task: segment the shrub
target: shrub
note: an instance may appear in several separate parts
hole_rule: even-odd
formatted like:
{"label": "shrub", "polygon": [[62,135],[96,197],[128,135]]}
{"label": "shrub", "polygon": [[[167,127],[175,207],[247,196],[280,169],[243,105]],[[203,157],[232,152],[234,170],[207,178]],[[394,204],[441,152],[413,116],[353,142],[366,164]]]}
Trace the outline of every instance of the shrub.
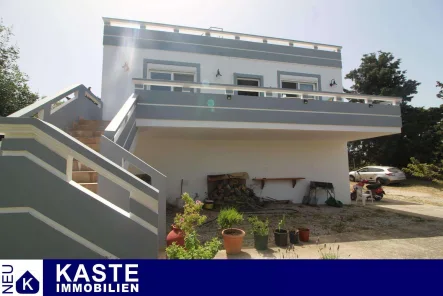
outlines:
{"label": "shrub", "polygon": [[268,235],[269,231],[269,222],[267,218],[265,221],[259,220],[257,216],[251,216],[253,217],[249,217],[248,220],[251,223],[252,227],[252,234],[263,236],[264,236]]}
{"label": "shrub", "polygon": [[410,162],[405,169],[404,167],[403,170],[404,172],[413,176],[416,177],[432,181],[442,181],[443,179],[443,160],[440,167],[434,164],[421,163],[416,159],[413,157],[410,158]]}
{"label": "shrub", "polygon": [[285,216],[284,214],[282,218],[279,222],[278,224],[278,228],[279,232],[284,226],[285,228]]}
{"label": "shrub", "polygon": [[232,228],[232,226],[239,223],[243,221],[243,215],[238,212],[237,209],[233,208],[226,208],[221,210],[218,216],[217,221],[221,229],[225,229]]}
{"label": "shrub", "polygon": [[174,224],[186,234],[194,230],[194,228],[202,224],[206,221],[206,216],[199,214],[203,206],[202,202],[198,200],[194,202],[188,193],[183,193],[182,198],[185,202],[183,214],[179,213],[175,216],[174,220]]}
{"label": "shrub", "polygon": [[178,246],[175,242],[171,245],[166,248],[167,259],[212,259],[217,253],[222,243],[216,237],[202,245],[198,239],[196,231],[191,231],[186,234],[185,239],[185,246]]}
{"label": "shrub", "polygon": [[333,249],[330,245],[329,250],[326,245],[325,243],[324,246],[319,248],[319,250],[318,251],[320,255],[320,259],[338,259],[340,258],[339,254],[339,250],[340,246],[338,245],[336,249]]}

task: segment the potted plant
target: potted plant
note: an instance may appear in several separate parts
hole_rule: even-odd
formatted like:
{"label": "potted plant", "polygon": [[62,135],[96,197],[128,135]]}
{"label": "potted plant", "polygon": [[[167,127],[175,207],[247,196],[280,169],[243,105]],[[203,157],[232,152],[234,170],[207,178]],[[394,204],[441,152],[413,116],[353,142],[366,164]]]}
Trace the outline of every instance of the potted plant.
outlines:
{"label": "potted plant", "polygon": [[280,247],[286,247],[288,243],[288,232],[285,228],[284,230],[285,224],[285,215],[283,215],[283,218],[279,221],[278,226],[278,227],[274,232],[275,244]]}
{"label": "potted plant", "polygon": [[304,242],[308,242],[309,240],[309,236],[310,232],[309,228],[307,228],[301,227],[303,228],[299,228],[299,233],[300,241]]}
{"label": "potted plant", "polygon": [[253,216],[248,218],[248,221],[251,223],[252,227],[252,233],[254,236],[254,247],[258,250],[265,250],[268,248],[269,226],[269,222],[267,218],[265,221],[259,220],[257,216]]}
{"label": "potted plant", "polygon": [[200,214],[203,204],[202,202],[198,200],[194,201],[188,193],[183,193],[182,198],[184,205],[184,209],[183,213],[177,213],[174,219],[174,223],[170,232],[167,236],[167,246],[171,246],[174,241],[180,246],[185,246],[185,234],[190,232],[194,230],[194,228],[204,223],[207,217]]}
{"label": "potted plant", "polygon": [[289,240],[291,244],[298,244],[299,242],[299,231],[297,230],[290,230],[289,233]]}
{"label": "potted plant", "polygon": [[227,254],[231,255],[240,253],[241,251],[243,240],[245,233],[242,229],[232,228],[232,226],[239,223],[243,221],[243,215],[238,212],[235,208],[226,208],[221,210],[218,216],[217,221],[221,229],[223,229],[222,232],[224,246]]}

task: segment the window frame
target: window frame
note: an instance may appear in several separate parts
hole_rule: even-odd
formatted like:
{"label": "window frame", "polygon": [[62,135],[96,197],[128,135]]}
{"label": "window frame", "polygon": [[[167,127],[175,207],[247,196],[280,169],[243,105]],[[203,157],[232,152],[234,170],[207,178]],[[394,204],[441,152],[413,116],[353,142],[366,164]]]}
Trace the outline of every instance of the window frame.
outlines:
{"label": "window frame", "polygon": [[[175,80],[175,74],[186,75],[193,76],[193,80],[192,82],[194,83],[196,79],[196,73],[192,72],[177,71],[171,70],[172,71],[164,70],[160,70],[150,69],[148,73],[149,73],[149,78],[152,79],[152,73],[159,73],[170,74],[172,79],[167,81],[178,81],[180,82],[182,80]],[[170,86],[171,87],[165,86],[163,87],[168,87],[169,91],[184,92],[193,92],[195,91],[191,88],[186,88]],[[156,85],[150,85],[148,90],[151,90],[151,87]]]}
{"label": "window frame", "polygon": [[[242,86],[238,84],[239,79],[240,80],[251,81],[256,81],[257,83],[257,87],[261,87],[261,79],[257,78],[245,77],[239,76],[235,78],[235,85],[240,86]],[[240,90],[236,91],[237,96],[238,95],[253,96],[255,97],[255,96],[256,95],[246,95],[242,93],[257,93],[257,97],[259,97],[261,93],[257,91],[258,92],[247,91],[243,91]]]}
{"label": "window frame", "polygon": [[[289,89],[293,90],[295,89],[291,88],[283,88],[283,83],[286,82],[291,83],[295,83],[296,85],[296,90],[300,90],[300,84],[308,84],[313,86],[313,91],[317,91],[318,86],[318,82],[307,81],[299,80],[284,79],[280,79],[280,83],[279,87],[282,89]],[[282,93],[281,96],[281,98],[301,98],[301,96],[300,95],[290,94],[286,94]],[[317,99],[314,97],[309,96],[307,97],[303,97],[308,99],[310,98]]]}

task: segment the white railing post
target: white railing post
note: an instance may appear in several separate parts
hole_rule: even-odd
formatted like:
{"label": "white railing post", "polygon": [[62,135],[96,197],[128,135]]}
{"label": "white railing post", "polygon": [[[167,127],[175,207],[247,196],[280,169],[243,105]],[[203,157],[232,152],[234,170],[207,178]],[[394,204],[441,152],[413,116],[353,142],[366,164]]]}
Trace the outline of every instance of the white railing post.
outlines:
{"label": "white railing post", "polygon": [[66,181],[68,182],[72,181],[73,162],[73,156],[69,155],[68,155],[66,159],[67,163],[66,164]]}
{"label": "white railing post", "polygon": [[37,115],[38,119],[43,120],[44,120],[44,116],[45,112],[43,107],[40,111],[38,111]]}

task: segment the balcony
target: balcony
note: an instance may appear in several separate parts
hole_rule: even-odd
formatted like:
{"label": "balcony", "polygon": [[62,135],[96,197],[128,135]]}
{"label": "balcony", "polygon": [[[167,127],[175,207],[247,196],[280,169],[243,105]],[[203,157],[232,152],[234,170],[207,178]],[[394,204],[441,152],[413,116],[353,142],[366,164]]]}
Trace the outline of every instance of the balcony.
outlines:
{"label": "balcony", "polygon": [[[319,131],[337,133],[353,133],[348,140],[399,133],[401,129],[400,98],[341,93],[295,90],[234,85],[189,83],[173,81],[164,81],[145,79],[132,79],[136,87],[137,102],[136,111],[137,126],[177,127],[186,128],[204,127],[209,128],[225,128],[271,130],[293,130],[310,132]],[[183,92],[145,90],[149,85],[176,87],[182,88]],[[239,91],[260,92],[263,96],[251,96],[235,95]]]}

